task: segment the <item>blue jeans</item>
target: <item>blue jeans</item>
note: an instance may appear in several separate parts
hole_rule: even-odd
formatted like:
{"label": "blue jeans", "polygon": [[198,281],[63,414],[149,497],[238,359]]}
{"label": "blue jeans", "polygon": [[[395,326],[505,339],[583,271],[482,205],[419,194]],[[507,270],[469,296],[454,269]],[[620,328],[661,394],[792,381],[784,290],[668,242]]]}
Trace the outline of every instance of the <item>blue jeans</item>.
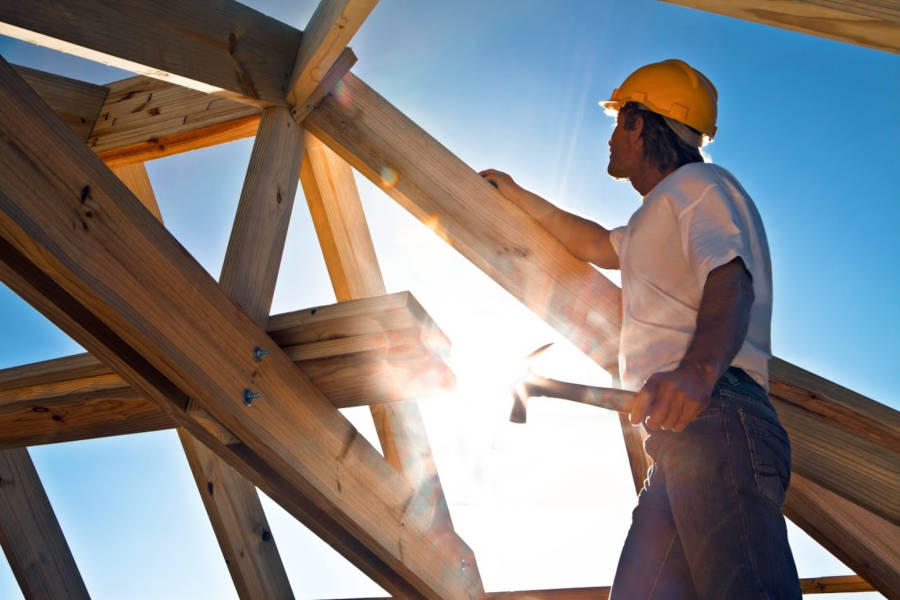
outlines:
{"label": "blue jeans", "polygon": [[797,572],[787,540],[786,527],[781,510],[790,475],[790,445],[764,390],[740,369],[730,368],[717,384],[709,406],[683,432],[654,431],[645,442],[645,450],[654,460],[638,501],[620,559],[612,589],[611,600],[688,599],[801,599]]}

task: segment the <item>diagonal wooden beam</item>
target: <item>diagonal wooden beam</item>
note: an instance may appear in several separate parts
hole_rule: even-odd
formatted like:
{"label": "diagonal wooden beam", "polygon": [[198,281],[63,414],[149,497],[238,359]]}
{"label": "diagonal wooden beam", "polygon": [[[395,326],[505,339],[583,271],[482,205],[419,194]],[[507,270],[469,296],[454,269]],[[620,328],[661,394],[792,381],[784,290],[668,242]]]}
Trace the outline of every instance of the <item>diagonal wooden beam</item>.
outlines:
{"label": "diagonal wooden beam", "polygon": [[551,235],[510,202],[506,201],[471,169],[355,76],[344,76],[340,102],[336,96],[328,96],[305,121],[304,126],[365,176],[383,188],[389,195],[513,295],[569,338],[608,370],[616,371],[619,321],[619,289],[588,264],[575,258]]}
{"label": "diagonal wooden beam", "polygon": [[5,35],[208,93],[213,93],[260,106],[283,105],[288,77],[300,44],[301,32],[287,25],[232,0],[200,0],[189,2],[162,0],[141,3],[107,2],[100,0],[31,0],[27,2],[1,0],[0,5],[0,34]]}
{"label": "diagonal wooden beam", "polygon": [[791,440],[793,472],[803,476],[865,509],[900,526],[900,413],[777,358],[773,358],[770,364],[770,397]]}
{"label": "diagonal wooden beam", "polygon": [[35,468],[25,448],[0,451],[0,542],[15,577],[25,598],[31,600],[50,598],[65,600],[87,600],[89,595]]}
{"label": "diagonal wooden beam", "polygon": [[[330,96],[303,122],[306,127],[373,182],[382,184],[386,192],[475,264],[604,367],[614,369],[619,323],[620,290],[588,265],[577,260],[533,220],[506,201],[469,168],[352,74],[344,77],[340,101]],[[842,427],[846,441],[831,450],[811,447],[798,448],[795,472],[817,472],[815,483],[850,497],[860,495],[846,482],[811,463],[812,453],[828,450],[833,463],[859,464],[865,457],[853,456],[852,445],[871,442],[858,428]],[[827,526],[816,526],[824,517],[815,517],[801,525],[826,547],[835,540]],[[859,546],[855,562],[862,576],[869,578],[870,548]],[[896,456],[893,445],[898,433],[879,429],[889,437],[878,442],[881,456]],[[808,442],[803,424],[788,432],[797,447]],[[882,466],[880,478],[893,490],[900,479],[890,477],[890,466]],[[839,407],[825,396],[816,398],[835,410]],[[897,413],[882,406],[877,414]],[[382,172],[391,173],[390,182],[382,180]],[[803,466],[803,457],[811,461]],[[900,563],[891,567],[900,571]],[[829,423],[838,424],[828,416]],[[900,461],[893,459],[894,468]]]}
{"label": "diagonal wooden beam", "polygon": [[[314,136],[306,134],[306,155],[302,164],[301,181],[336,296],[339,301],[384,294],[385,286],[350,166]],[[404,402],[370,407],[385,458],[403,475],[415,490],[427,494],[431,516],[431,530],[444,539],[452,539],[454,528],[421,414],[415,401],[409,400]],[[478,586],[478,593],[483,592],[474,554],[468,546],[461,544],[451,550],[457,560],[466,564]]]}
{"label": "diagonal wooden beam", "polygon": [[[377,3],[377,0],[321,0],[306,27],[301,41],[287,86],[286,99],[294,117],[298,122],[302,121],[316,105],[321,97],[312,103],[308,100],[320,86],[336,60]],[[325,91],[330,90],[337,81],[336,79]]]}
{"label": "diagonal wooden beam", "polygon": [[[6,64],[0,61],[0,133],[5,139],[0,169],[0,275],[16,291],[128,380],[166,408],[178,421],[396,596],[436,598],[469,598],[470,576],[457,564],[449,563],[431,536],[413,491],[293,365],[288,357],[256,326],[128,191]],[[187,406],[197,405],[238,441],[223,444]],[[271,348],[261,364],[253,359],[255,347]]]}
{"label": "diagonal wooden beam", "polygon": [[900,589],[900,527],[827,490],[801,475],[793,473],[784,506],[784,513],[819,543],[886,596],[891,597]]}
{"label": "diagonal wooden beam", "polygon": [[782,0],[732,0],[728,2],[713,0],[662,0],[675,4],[754,22],[894,53],[900,53],[900,6],[895,2],[885,2],[877,0],[804,0],[800,2],[786,2]]}

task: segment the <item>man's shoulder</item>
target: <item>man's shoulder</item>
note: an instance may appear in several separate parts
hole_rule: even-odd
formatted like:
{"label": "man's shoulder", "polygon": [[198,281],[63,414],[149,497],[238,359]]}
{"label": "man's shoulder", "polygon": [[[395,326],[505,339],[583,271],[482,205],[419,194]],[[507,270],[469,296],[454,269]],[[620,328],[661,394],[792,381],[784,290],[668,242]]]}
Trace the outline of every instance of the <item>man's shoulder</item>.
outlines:
{"label": "man's shoulder", "polygon": [[664,199],[675,207],[685,208],[711,192],[718,192],[713,195],[725,198],[749,197],[733,174],[726,169],[716,164],[696,162],[684,165],[678,168],[662,181],[654,191],[660,200]]}
{"label": "man's shoulder", "polygon": [[670,174],[664,181],[668,182],[675,185],[683,185],[693,183],[719,184],[724,180],[729,180],[736,181],[735,177],[726,169],[716,164],[705,162],[695,162],[683,165]]}

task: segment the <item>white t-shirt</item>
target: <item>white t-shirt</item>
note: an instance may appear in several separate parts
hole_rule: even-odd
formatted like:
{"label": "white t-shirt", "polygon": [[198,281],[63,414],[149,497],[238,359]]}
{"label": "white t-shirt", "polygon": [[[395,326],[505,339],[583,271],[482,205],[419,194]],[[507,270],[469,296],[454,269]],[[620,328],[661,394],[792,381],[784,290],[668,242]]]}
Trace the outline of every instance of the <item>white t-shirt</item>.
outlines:
{"label": "white t-shirt", "polygon": [[731,364],[744,370],[768,390],[768,361],[771,355],[770,330],[772,303],[771,265],[765,232],[759,215],[751,199],[731,173],[721,167],[707,163],[690,163],[679,168],[656,185],[630,219],[628,225],[610,231],[610,240],[620,260],[623,294],[623,321],[620,340],[619,367],[623,387],[638,391],[651,374],[676,368],[693,337],[704,284],[710,271],[738,257],[742,259],[753,279],[754,298],[746,339]]}

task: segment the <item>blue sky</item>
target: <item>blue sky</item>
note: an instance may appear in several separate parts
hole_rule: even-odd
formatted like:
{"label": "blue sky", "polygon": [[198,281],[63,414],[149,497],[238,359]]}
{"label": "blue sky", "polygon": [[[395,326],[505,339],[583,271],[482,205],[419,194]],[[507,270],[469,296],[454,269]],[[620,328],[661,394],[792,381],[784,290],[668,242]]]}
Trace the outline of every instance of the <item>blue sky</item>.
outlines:
{"label": "blue sky", "polygon": [[[707,154],[736,175],[756,201],[770,237],[774,280],[773,350],[778,356],[895,408],[900,406],[892,375],[900,370],[899,245],[894,237],[900,209],[896,178],[900,132],[900,59],[894,55],[655,2],[458,1],[451,3],[382,0],[351,44],[360,59],[353,71],[476,170],[493,167],[509,171],[523,186],[606,226],[622,225],[641,200],[630,186],[605,176],[611,121],[597,105],[634,67],[668,58],[682,58],[704,72],[719,89],[719,134]],[[423,399],[422,407],[457,529],[475,550],[488,590],[609,584],[634,499],[614,416],[584,407],[537,403],[525,429],[507,424],[508,386],[528,352],[556,335],[366,180],[357,179],[388,290],[411,290],[455,344],[451,363],[460,380],[458,393]],[[175,435],[165,432],[35,448],[31,452],[93,598],[225,598],[236,597]],[[218,276],[252,143],[244,140],[147,164],[167,227],[213,276]],[[268,500],[263,500],[298,599],[376,594],[378,589]],[[280,312],[334,301],[301,192],[297,199],[273,309]],[[75,353],[80,348],[4,287],[0,292],[0,368]],[[100,84],[129,74],[0,37],[0,52],[6,60]],[[606,376],[562,341],[542,365],[550,375],[603,383]],[[833,575],[847,571],[794,528],[790,529],[801,576]],[[315,2],[251,2],[259,10],[302,29]],[[21,598],[7,565],[0,558],[0,598]],[[365,411],[349,411],[349,418],[368,436],[372,432]]]}

